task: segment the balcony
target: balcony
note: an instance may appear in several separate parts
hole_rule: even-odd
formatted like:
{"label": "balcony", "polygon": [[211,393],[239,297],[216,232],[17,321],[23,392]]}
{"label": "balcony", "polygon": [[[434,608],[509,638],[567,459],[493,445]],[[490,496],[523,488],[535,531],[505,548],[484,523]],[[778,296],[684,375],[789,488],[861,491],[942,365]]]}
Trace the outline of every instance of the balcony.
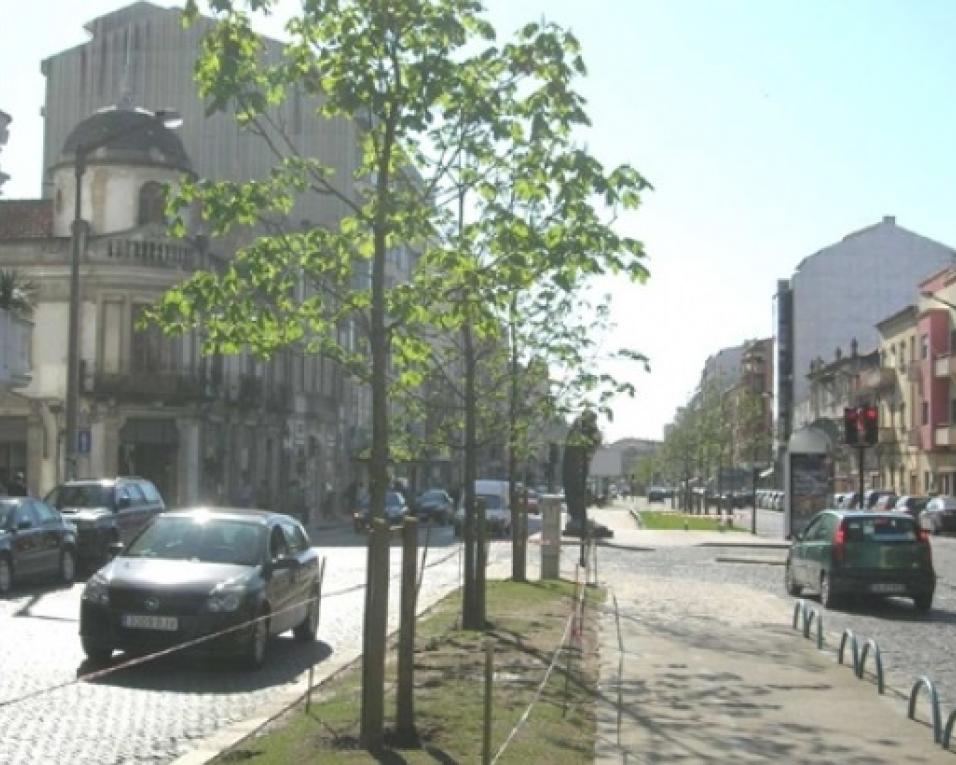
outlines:
{"label": "balcony", "polygon": [[205,387],[198,376],[176,372],[139,371],[135,372],[112,374],[95,374],[92,379],[92,390],[87,390],[97,398],[111,398],[126,401],[150,401],[183,402],[207,398]]}
{"label": "balcony", "polygon": [[934,377],[937,379],[948,379],[956,375],[956,356],[948,354],[937,356],[934,362]]}
{"label": "balcony", "polygon": [[251,375],[242,375],[239,380],[238,396],[238,400],[240,404],[248,406],[255,406],[261,403],[263,388],[261,378]]}
{"label": "balcony", "polygon": [[919,361],[911,361],[906,367],[906,380],[912,383],[920,383],[922,380],[922,363]]}
{"label": "balcony", "polygon": [[897,430],[893,427],[880,427],[878,434],[878,444],[897,444],[899,441]]}
{"label": "balcony", "polygon": [[934,430],[935,447],[947,447],[949,448],[956,447],[956,425],[952,424],[945,424],[937,426]]}
{"label": "balcony", "polygon": [[919,427],[909,429],[907,433],[907,443],[909,446],[918,448],[922,447],[922,442],[921,431]]}
{"label": "balcony", "polygon": [[895,386],[897,379],[897,370],[892,367],[880,367],[865,370],[859,374],[859,386],[860,390],[873,391],[891,388]]}

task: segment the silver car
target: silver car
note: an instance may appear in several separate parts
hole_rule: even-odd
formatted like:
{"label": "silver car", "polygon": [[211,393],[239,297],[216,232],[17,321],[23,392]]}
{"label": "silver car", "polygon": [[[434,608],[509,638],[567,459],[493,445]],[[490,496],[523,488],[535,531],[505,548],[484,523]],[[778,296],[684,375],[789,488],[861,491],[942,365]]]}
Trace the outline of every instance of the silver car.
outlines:
{"label": "silver car", "polygon": [[942,532],[956,532],[956,497],[948,496],[939,496],[931,499],[927,504],[925,509],[920,513],[919,520],[921,528],[935,534]]}

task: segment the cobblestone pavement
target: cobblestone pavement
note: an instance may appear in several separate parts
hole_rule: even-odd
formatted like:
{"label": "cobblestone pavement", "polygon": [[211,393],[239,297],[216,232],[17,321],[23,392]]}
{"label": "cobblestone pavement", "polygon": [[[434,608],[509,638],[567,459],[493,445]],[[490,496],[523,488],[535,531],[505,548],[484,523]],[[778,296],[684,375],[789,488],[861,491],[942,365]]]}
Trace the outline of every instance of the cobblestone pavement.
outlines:
{"label": "cobblestone pavement", "polygon": [[[3,702],[73,680],[86,667],[77,633],[81,584],[65,589],[28,586],[0,604],[0,763],[95,763],[166,762],[191,749],[195,742],[229,725],[256,715],[264,703],[282,693],[316,660],[318,677],[322,675],[322,662],[332,656],[358,656],[361,637],[365,556],[364,539],[346,531],[319,533],[315,540],[328,559],[318,643],[309,646],[294,642],[289,634],[278,639],[271,648],[265,669],[248,673],[231,663],[172,657],[117,673],[98,682],[74,684],[9,706]],[[425,607],[459,585],[459,546],[448,527],[434,531],[419,605]],[[391,556],[392,588],[389,602],[391,629],[397,626],[400,548],[393,543]],[[510,552],[506,542],[494,542],[490,554],[490,576],[510,574]]]}
{"label": "cobblestone pavement", "polygon": [[[917,614],[908,600],[892,598],[872,601],[849,602],[837,610],[824,611],[825,630],[838,636],[849,627],[861,638],[874,638],[880,646],[888,682],[895,687],[908,691],[918,675],[929,675],[937,685],[945,709],[956,708],[956,538],[934,537],[932,541],[934,563],[938,578],[932,612],[926,615]],[[786,596],[783,585],[785,550],[751,550],[693,546],[691,537],[687,546],[661,545],[652,550],[642,541],[644,532],[628,530],[628,524],[621,519],[627,514],[611,510],[596,514],[598,520],[618,529],[614,542],[623,547],[600,549],[601,565],[610,578],[612,571],[627,570],[632,576],[733,584],[777,596],[787,606],[782,611],[789,621],[795,599]],[[723,536],[729,541],[750,541],[750,535],[728,533]],[[725,562],[730,557],[754,560],[750,563]],[[813,594],[806,597],[815,607],[820,608]],[[770,560],[778,565],[757,562]],[[625,544],[637,549],[623,549]]]}

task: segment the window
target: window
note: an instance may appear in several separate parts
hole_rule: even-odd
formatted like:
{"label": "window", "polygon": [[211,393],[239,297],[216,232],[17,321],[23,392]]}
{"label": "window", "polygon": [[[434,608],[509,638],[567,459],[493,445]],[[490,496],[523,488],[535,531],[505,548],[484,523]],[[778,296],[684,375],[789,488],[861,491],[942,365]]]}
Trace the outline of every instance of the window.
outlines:
{"label": "window", "polygon": [[909,357],[910,361],[915,361],[916,357],[915,344],[916,340],[915,336],[911,336],[909,340],[910,348],[910,355]]}
{"label": "window", "polygon": [[920,359],[927,359],[929,356],[929,341],[928,334],[925,333],[920,336]]}
{"label": "window", "polygon": [[156,223],[161,224],[165,223],[165,191],[163,185],[154,181],[149,181],[140,188],[137,225]]}
{"label": "window", "polygon": [[289,556],[288,544],[285,535],[279,525],[273,527],[270,538],[270,559],[274,561]]}
{"label": "window", "polygon": [[921,407],[921,425],[927,425],[929,421],[929,406],[928,402],[922,402]]}
{"label": "window", "polygon": [[309,545],[305,536],[297,524],[287,521],[282,521],[281,524],[290,551],[292,555],[297,555],[306,551]]}
{"label": "window", "polygon": [[901,402],[899,407],[900,419],[900,427],[906,428],[907,426],[905,414],[906,412],[906,407],[905,402]]}
{"label": "window", "polygon": [[15,529],[21,528],[21,525],[28,524],[23,528],[34,528],[38,525],[36,515],[32,506],[33,502],[23,502],[15,513],[12,527]]}
{"label": "window", "polygon": [[60,515],[45,503],[35,500],[32,504],[40,524],[59,524],[60,520]]}
{"label": "window", "polygon": [[151,482],[144,481],[138,484],[139,487],[148,501],[156,503],[157,502],[161,503],[162,499],[157,489]]}
{"label": "window", "polygon": [[137,326],[149,306],[143,305],[133,305],[131,313],[131,329],[133,339],[131,353],[131,372],[157,372],[166,370],[169,366],[171,351],[170,343],[163,335],[159,326],[152,322],[143,330],[139,330]]}

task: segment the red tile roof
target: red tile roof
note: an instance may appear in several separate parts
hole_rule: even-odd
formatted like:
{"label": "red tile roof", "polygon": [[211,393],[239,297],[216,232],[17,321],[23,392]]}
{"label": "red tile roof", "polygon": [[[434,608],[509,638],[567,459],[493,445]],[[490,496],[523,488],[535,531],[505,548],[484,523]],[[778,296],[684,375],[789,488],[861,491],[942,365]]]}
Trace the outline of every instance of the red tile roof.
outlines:
{"label": "red tile roof", "polygon": [[0,200],[0,240],[5,239],[35,238],[48,237],[52,235],[53,211],[52,200],[42,199],[30,200]]}

